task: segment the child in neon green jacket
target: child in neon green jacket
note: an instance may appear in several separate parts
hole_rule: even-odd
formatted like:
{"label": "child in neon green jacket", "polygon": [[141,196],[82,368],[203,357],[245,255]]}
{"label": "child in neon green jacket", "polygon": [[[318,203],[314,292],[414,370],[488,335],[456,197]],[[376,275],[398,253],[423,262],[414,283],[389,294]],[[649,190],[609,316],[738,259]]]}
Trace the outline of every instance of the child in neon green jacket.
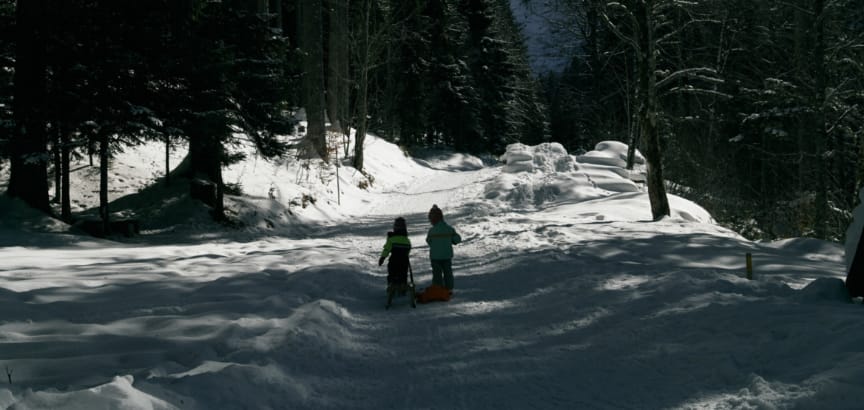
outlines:
{"label": "child in neon green jacket", "polygon": [[433,284],[452,290],[454,286],[454,281],[452,267],[453,245],[461,243],[461,237],[452,226],[448,225],[444,220],[443,213],[437,205],[433,205],[428,214],[428,219],[432,225],[427,234],[426,241],[429,246],[430,252],[430,260],[433,276]]}
{"label": "child in neon green jacket", "polygon": [[378,262],[379,266],[383,265],[386,258],[390,256],[388,264],[388,289],[397,289],[404,291],[407,285],[407,276],[410,264],[409,260],[409,256],[411,249],[411,243],[408,237],[406,220],[401,217],[397,217],[394,222],[393,231],[387,233],[387,239]]}

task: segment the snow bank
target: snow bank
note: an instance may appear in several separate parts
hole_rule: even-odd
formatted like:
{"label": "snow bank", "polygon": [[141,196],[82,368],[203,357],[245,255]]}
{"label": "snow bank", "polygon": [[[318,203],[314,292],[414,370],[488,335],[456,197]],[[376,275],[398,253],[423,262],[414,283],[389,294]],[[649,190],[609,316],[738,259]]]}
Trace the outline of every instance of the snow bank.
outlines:
{"label": "snow bank", "polygon": [[[13,402],[16,408],[31,409],[94,409],[98,408],[133,409],[173,410],[178,408],[169,403],[137,389],[133,385],[133,376],[118,376],[106,384],[74,392],[58,392],[46,391],[38,392],[28,391],[17,402]],[[0,404],[3,404],[2,398]]]}
{"label": "snow bank", "polygon": [[[642,189],[633,180],[644,180],[642,171],[632,172],[623,168],[626,164],[627,146],[623,143],[612,141],[597,143],[596,149],[582,156],[574,157],[559,143],[545,143],[535,146],[530,146],[520,143],[510,144],[501,159],[504,164],[501,175],[488,183],[484,191],[486,199],[498,199],[516,207],[536,206],[563,201],[585,201],[606,197],[615,193],[638,192]],[[644,163],[643,157],[637,151],[637,163]]]}
{"label": "snow bank", "polygon": [[[617,141],[604,141],[597,144],[594,150],[577,157],[578,162],[600,165],[604,165],[623,168],[626,167],[626,163],[628,151],[628,145]],[[637,164],[645,164],[645,160],[641,153],[637,150],[634,156],[634,162]]]}
{"label": "snow bank", "polygon": [[[247,236],[242,230],[201,228],[202,241],[176,241],[168,235],[148,243],[97,241],[54,242],[53,235],[2,230],[14,218],[31,219],[19,205],[0,218],[0,240],[19,234],[19,246],[0,247],[0,340],[13,383],[0,384],[0,409],[254,409],[415,408],[532,408],[540,396],[546,408],[856,408],[864,378],[860,305],[842,303],[842,246],[804,239],[758,244],[708,222],[711,216],[696,204],[669,194],[672,216],[652,223],[648,198],[626,170],[604,158],[620,159],[625,147],[608,142],[584,157],[572,157],[559,144],[515,145],[505,155],[506,165],[471,170],[472,157],[409,158],[396,146],[370,136],[366,143],[370,187],[358,187],[367,177],[347,166],[340,168],[342,206],[335,205],[335,167],[316,172],[318,163],[302,160],[269,162],[250,158],[226,171],[227,182],[243,182],[244,196],[227,196],[227,209],[251,228],[293,223],[302,234]],[[453,301],[410,309],[404,302],[391,311],[383,310],[386,268],[377,264],[386,231],[396,216],[408,216],[411,241],[419,245],[412,254],[413,276],[421,288],[431,281],[428,254],[422,244],[429,204],[438,203],[463,237],[454,260],[458,292]],[[206,218],[203,206],[189,199],[182,187],[136,189],[159,173],[145,164],[115,186],[138,190],[134,209],[148,210],[165,225],[185,219],[189,230]],[[744,278],[744,252],[754,254],[755,280]],[[290,203],[305,192],[318,199],[304,207]],[[308,220],[330,212],[335,216],[320,223]],[[222,242],[205,236],[224,231]],[[338,219],[339,212],[361,216]]]}
{"label": "snow bank", "polygon": [[850,298],[849,293],[843,280],[838,278],[817,278],[798,292],[796,295],[798,301],[802,303],[816,303],[825,302],[830,303],[845,302],[849,302]]}

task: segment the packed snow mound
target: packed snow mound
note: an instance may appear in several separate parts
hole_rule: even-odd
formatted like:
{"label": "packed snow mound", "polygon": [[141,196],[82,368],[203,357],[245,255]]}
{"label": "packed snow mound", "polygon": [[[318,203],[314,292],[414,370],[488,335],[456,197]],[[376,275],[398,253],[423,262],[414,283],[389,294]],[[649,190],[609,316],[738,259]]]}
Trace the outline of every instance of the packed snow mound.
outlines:
{"label": "packed snow mound", "polygon": [[[40,392],[26,391],[19,401],[7,403],[14,404],[15,408],[36,409],[82,409],[107,408],[162,410],[170,410],[177,409],[177,407],[163,400],[141,391],[133,387],[134,378],[128,375],[115,377],[111,382],[91,388],[78,391],[65,393],[46,391]],[[5,404],[4,400],[0,399],[0,404]]]}
{"label": "packed snow mound", "polygon": [[508,173],[529,172],[542,172],[546,173],[561,172],[569,172],[577,169],[574,158],[569,155],[564,147],[559,143],[545,143],[535,146],[529,146],[519,143],[515,143],[507,146],[506,152],[502,157],[505,166],[503,171]]}
{"label": "packed snow mound", "polygon": [[66,232],[70,229],[67,225],[45,214],[30,207],[22,200],[10,197],[6,195],[0,195],[0,215],[5,215],[0,220],[0,229],[17,229],[24,228],[36,232]]}
{"label": "packed snow mound", "polygon": [[802,303],[819,303],[826,302],[830,303],[843,302],[849,302],[850,298],[849,293],[843,280],[838,278],[818,278],[796,293],[797,300]]}
{"label": "packed snow mound", "polygon": [[[577,158],[579,162],[598,165],[605,165],[623,168],[626,167],[626,163],[628,150],[628,145],[617,141],[604,141],[597,144],[594,150],[582,155]],[[645,160],[641,153],[637,150],[634,156],[634,162],[637,164],[645,164]]]}
{"label": "packed snow mound", "polygon": [[[504,201],[515,207],[537,206],[554,202],[581,202],[606,197],[615,193],[640,192],[641,188],[634,180],[632,172],[623,168],[626,164],[622,157],[626,159],[627,145],[613,141],[597,143],[596,150],[579,157],[571,156],[560,143],[545,143],[534,146],[517,143],[508,145],[501,159],[504,164],[501,174],[485,186],[485,199],[496,199]],[[645,162],[641,155],[637,153],[638,161]],[[637,171],[634,175],[644,175],[644,171]],[[641,176],[634,179],[641,182],[645,178]]]}
{"label": "packed snow mound", "polygon": [[435,170],[456,171],[469,171],[482,169],[485,165],[481,158],[468,154],[445,151],[426,151],[420,150],[411,152],[414,157],[414,161],[419,164]]}

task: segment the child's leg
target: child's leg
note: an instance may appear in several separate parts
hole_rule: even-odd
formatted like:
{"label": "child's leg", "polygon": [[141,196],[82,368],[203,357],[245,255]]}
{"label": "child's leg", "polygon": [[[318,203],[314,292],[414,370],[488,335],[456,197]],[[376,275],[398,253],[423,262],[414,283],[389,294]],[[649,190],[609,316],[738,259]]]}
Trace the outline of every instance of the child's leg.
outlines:
{"label": "child's leg", "polygon": [[452,290],[454,287],[454,277],[452,269],[452,259],[442,260],[441,266],[442,265],[444,285],[448,290]]}
{"label": "child's leg", "polygon": [[444,267],[442,264],[443,260],[430,260],[431,264],[433,278],[432,279],[432,284],[440,286],[444,286],[444,282],[443,277]]}
{"label": "child's leg", "polygon": [[408,274],[407,271],[407,267],[401,267],[394,264],[388,264],[388,283],[398,284],[402,284],[407,283],[407,278]]}

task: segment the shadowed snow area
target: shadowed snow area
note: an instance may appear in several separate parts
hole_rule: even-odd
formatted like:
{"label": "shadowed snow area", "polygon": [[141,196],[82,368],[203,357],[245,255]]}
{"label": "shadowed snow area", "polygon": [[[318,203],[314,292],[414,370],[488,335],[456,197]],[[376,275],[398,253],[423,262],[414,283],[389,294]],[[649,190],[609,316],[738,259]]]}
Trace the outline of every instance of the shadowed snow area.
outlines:
{"label": "shadowed snow area", "polygon": [[[624,170],[627,146],[610,140],[581,156],[570,155],[560,144],[511,145],[495,164],[471,156],[433,153],[414,159],[386,141],[370,135],[366,144],[367,177],[353,169],[298,160],[266,161],[254,156],[225,170],[225,182],[240,184],[244,195],[226,197],[226,208],[239,226],[227,229],[211,222],[204,206],[188,198],[182,181],[166,187],[162,178],[164,146],[144,145],[117,156],[112,169],[112,210],[142,219],[142,236],[111,241],[83,236],[4,197],[0,201],[0,368],[7,373],[0,387],[0,408],[29,409],[595,409],[860,408],[860,388],[864,385],[862,305],[850,302],[841,279],[846,276],[843,245],[801,238],[768,243],[749,241],[715,223],[707,211],[691,201],[671,195],[672,216],[653,223],[644,182],[644,161],[638,152],[635,171]],[[451,302],[411,306],[403,296],[385,311],[386,268],[376,264],[395,216],[407,219],[414,279],[421,289],[431,282],[426,236],[426,213],[436,203],[464,240],[454,248],[455,292]],[[73,166],[75,212],[87,212],[97,205],[98,172],[83,163]],[[745,276],[745,253],[754,255],[754,281]],[[185,150],[171,152],[172,164],[180,164]],[[7,180],[6,167],[0,173],[0,185]]]}

